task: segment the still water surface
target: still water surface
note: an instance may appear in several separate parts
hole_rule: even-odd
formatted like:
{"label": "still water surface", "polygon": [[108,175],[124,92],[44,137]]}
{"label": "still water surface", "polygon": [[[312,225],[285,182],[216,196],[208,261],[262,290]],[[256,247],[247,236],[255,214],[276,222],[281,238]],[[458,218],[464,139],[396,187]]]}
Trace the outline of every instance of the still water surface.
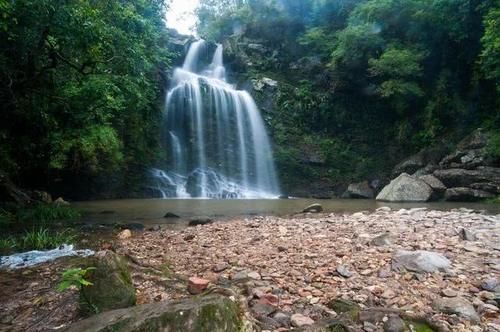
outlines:
{"label": "still water surface", "polygon": [[320,203],[326,213],[352,213],[362,211],[371,211],[383,206],[388,206],[394,209],[422,207],[439,210],[449,210],[463,207],[476,210],[482,210],[490,214],[500,214],[500,204],[435,202],[431,203],[387,203],[370,200],[335,199],[325,200],[303,199],[247,200],[214,200],[192,199],[124,199],[122,200],[109,200],[80,202],[74,203],[75,207],[83,211],[84,219],[89,222],[108,223],[131,223],[135,222],[144,223],[164,223],[175,222],[162,217],[168,212],[176,214],[186,219],[196,216],[205,216],[227,218],[242,216],[263,215],[275,215],[282,216],[289,215],[299,212],[304,208],[313,203]]}

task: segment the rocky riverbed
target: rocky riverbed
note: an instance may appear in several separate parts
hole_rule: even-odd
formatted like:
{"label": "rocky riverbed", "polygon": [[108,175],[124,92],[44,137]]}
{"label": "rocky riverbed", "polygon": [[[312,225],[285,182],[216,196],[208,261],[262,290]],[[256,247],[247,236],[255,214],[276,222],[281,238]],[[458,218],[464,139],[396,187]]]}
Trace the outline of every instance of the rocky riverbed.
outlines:
{"label": "rocky riverbed", "polygon": [[[128,258],[139,304],[190,298],[196,293],[204,291],[212,292],[227,289],[242,296],[255,325],[262,330],[285,331],[335,319],[353,331],[400,331],[402,322],[418,331],[427,331],[425,325],[440,331],[500,331],[499,297],[500,293],[500,215],[490,215],[466,209],[438,211],[424,209],[396,210],[385,207],[375,211],[350,214],[303,214],[287,217],[264,217],[242,218],[175,230],[166,230],[124,233],[112,243],[101,244]],[[29,279],[29,284],[15,287],[15,274],[3,274],[0,331],[24,330],[39,331],[64,327],[79,319],[76,294],[59,294],[53,291],[63,267],[54,263],[14,273]],[[49,312],[44,309],[65,306],[71,310]],[[37,279],[37,271],[44,272]]]}
{"label": "rocky riverbed", "polygon": [[[498,307],[500,268],[500,218],[464,209],[447,212],[419,209],[392,211],[388,208],[381,208],[372,213],[316,215],[309,214],[286,218],[272,217],[258,217],[187,228],[181,231],[146,232],[120,242],[117,251],[133,257],[137,262],[171,271],[182,278],[199,277],[215,285],[236,285],[246,292],[250,310],[264,329],[279,330],[310,323],[339,313],[332,310],[332,299],[347,299],[363,308],[390,308],[424,318],[442,330],[457,331],[500,331],[500,323]],[[136,274],[138,296],[145,302],[188,296],[185,288],[179,287],[177,292],[168,290]],[[358,321],[356,327],[368,331],[381,331],[384,319],[369,317],[364,321]]]}

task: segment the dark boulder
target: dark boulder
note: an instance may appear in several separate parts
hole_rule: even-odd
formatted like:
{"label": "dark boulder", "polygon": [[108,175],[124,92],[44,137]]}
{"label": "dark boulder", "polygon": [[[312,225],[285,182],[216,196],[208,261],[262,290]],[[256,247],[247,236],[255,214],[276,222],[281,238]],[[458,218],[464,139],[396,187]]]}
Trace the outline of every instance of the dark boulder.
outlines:
{"label": "dark boulder", "polygon": [[323,211],[323,208],[321,204],[315,203],[316,204],[312,204],[304,209],[303,210],[302,212],[305,213],[318,213]]}
{"label": "dark boulder", "polygon": [[167,212],[164,216],[164,218],[171,219],[177,219],[181,217],[177,215],[177,214],[169,212]]}
{"label": "dark boulder", "polygon": [[201,216],[199,217],[195,217],[190,220],[188,224],[188,226],[194,226],[205,225],[213,223],[213,219],[209,217]]}
{"label": "dark boulder", "polygon": [[478,201],[490,198],[494,198],[495,196],[494,194],[484,191],[480,190],[463,187],[457,187],[455,188],[451,188],[447,189],[444,196],[446,201],[450,201],[471,202]]}
{"label": "dark boulder", "polygon": [[407,158],[400,163],[394,167],[392,174],[394,178],[395,177],[403,173],[413,174],[418,170],[423,168],[429,165],[437,165],[442,158],[450,151],[444,146],[441,146],[424,149],[417,153]]}
{"label": "dark boulder", "polygon": [[347,189],[342,196],[344,198],[352,198],[371,199],[375,197],[375,194],[374,190],[367,181],[363,181],[365,182],[354,183],[349,185]]}
{"label": "dark boulder", "polygon": [[439,164],[442,168],[454,168],[473,169],[479,166],[485,166],[491,163],[487,148],[490,136],[487,132],[480,128],[479,128],[466,137],[457,144],[456,150],[444,157]]}
{"label": "dark boulder", "polygon": [[468,187],[473,184],[484,183],[489,183],[495,185],[500,186],[500,168],[488,167],[479,167],[473,170],[463,169],[459,168],[445,169],[435,171],[434,174],[438,179],[442,181],[445,186],[449,188],[456,187]]}

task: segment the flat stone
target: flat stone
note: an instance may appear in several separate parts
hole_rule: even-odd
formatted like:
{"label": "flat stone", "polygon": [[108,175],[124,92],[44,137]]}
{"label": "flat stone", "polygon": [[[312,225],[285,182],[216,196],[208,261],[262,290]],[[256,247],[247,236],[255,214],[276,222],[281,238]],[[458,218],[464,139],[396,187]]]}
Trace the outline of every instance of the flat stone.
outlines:
{"label": "flat stone", "polygon": [[443,289],[441,293],[442,293],[443,296],[450,297],[454,297],[458,296],[458,294],[455,290],[447,288],[445,289]]}
{"label": "flat stone", "polygon": [[289,327],[291,323],[291,319],[290,316],[282,312],[277,312],[271,317],[276,321],[283,327]]}
{"label": "flat stone", "polygon": [[314,320],[313,320],[309,317],[305,316],[301,314],[295,314],[291,316],[291,325],[295,327],[300,327],[313,325],[314,324]]}
{"label": "flat stone", "polygon": [[257,301],[252,301],[251,305],[251,309],[255,315],[259,316],[268,316],[270,315],[276,311],[276,306],[265,303],[260,301],[261,300],[255,300]]}
{"label": "flat stone", "polygon": [[498,313],[500,309],[496,306],[488,303],[482,306],[482,312],[484,312],[492,314]]}
{"label": "flat stone", "polygon": [[279,304],[279,297],[273,294],[265,294],[260,297],[260,302],[274,306],[278,306]]}
{"label": "flat stone", "polygon": [[353,276],[353,273],[348,270],[346,266],[340,265],[342,266],[337,266],[336,270],[339,275],[346,278],[349,278]]}
{"label": "flat stone", "polygon": [[366,332],[373,332],[377,330],[377,326],[372,323],[371,323],[367,321],[363,322],[363,330]]}
{"label": "flat stone", "polygon": [[261,280],[261,276],[258,272],[254,271],[251,272],[247,274],[248,278],[250,278],[256,280]]}
{"label": "flat stone", "polygon": [[226,263],[220,263],[216,265],[212,268],[212,270],[213,272],[218,273],[222,272],[230,267],[230,265]]}
{"label": "flat stone", "polygon": [[430,273],[438,271],[446,272],[451,267],[451,262],[444,256],[438,253],[427,251],[417,250],[419,251],[410,251],[400,250],[393,255],[392,262],[392,266],[393,270],[400,271],[403,269],[414,272],[426,272]]}
{"label": "flat stone", "polygon": [[391,266],[387,265],[383,267],[378,271],[378,277],[381,278],[388,278],[392,276]]}
{"label": "flat stone", "polygon": [[387,299],[391,299],[395,297],[396,297],[396,293],[392,290],[390,289],[388,289],[384,291],[380,296],[382,298]]}
{"label": "flat stone", "polygon": [[404,332],[406,328],[406,324],[405,323],[400,317],[392,314],[384,324],[383,329],[384,327],[384,332]]}
{"label": "flat stone", "polygon": [[209,280],[196,277],[190,277],[188,281],[188,290],[190,294],[196,295],[201,293],[205,290],[206,290],[210,282]]}
{"label": "flat stone", "polygon": [[245,271],[241,271],[239,272],[238,272],[232,276],[232,280],[237,281],[245,280],[249,278],[248,273]]}
{"label": "flat stone", "polygon": [[477,324],[480,320],[479,316],[470,302],[464,298],[460,297],[455,297],[453,298],[440,298],[434,301],[433,306],[436,310],[446,314],[455,314],[459,316],[469,320]]}
{"label": "flat stone", "polygon": [[391,235],[389,233],[385,233],[385,234],[380,235],[372,239],[370,243],[374,246],[387,246],[392,245]]}

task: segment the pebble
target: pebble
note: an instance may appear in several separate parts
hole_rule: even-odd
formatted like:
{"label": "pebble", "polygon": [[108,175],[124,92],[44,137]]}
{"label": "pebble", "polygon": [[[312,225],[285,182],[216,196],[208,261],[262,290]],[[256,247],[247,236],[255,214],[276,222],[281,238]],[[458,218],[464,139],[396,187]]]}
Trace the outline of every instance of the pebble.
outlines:
{"label": "pebble", "polygon": [[117,235],[118,239],[123,240],[124,240],[128,239],[132,237],[132,234],[130,230],[128,229],[126,229],[122,231]]}
{"label": "pebble", "polygon": [[353,273],[348,270],[347,267],[341,265],[336,268],[337,273],[341,276],[347,278],[349,278],[353,276]]}
{"label": "pebble", "polygon": [[443,289],[441,293],[443,293],[441,294],[447,297],[454,297],[458,296],[458,293],[454,290],[447,288],[445,289]]}
{"label": "pebble", "polygon": [[225,263],[219,263],[212,268],[213,272],[219,273],[224,271],[225,270],[229,268],[229,264]]}
{"label": "pebble", "polygon": [[500,280],[496,278],[490,278],[483,280],[483,282],[481,283],[481,287],[483,290],[490,291],[494,291],[499,285],[500,287]]}
{"label": "pebble", "polygon": [[293,314],[291,317],[291,325],[295,327],[300,327],[313,325],[314,324],[314,320],[313,320],[309,317],[305,316],[301,314]]}

